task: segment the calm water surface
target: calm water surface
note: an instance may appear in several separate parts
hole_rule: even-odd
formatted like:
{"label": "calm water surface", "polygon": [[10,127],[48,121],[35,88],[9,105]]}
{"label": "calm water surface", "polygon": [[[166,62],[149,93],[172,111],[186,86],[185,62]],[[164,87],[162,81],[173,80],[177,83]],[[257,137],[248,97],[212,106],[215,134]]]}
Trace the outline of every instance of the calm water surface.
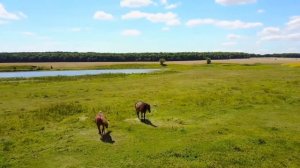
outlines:
{"label": "calm water surface", "polygon": [[89,75],[108,74],[133,74],[148,73],[156,71],[158,71],[158,69],[115,69],[111,70],[74,70],[54,71],[36,71],[16,72],[0,72],[0,78],[22,78],[41,77],[62,76],[76,76]]}

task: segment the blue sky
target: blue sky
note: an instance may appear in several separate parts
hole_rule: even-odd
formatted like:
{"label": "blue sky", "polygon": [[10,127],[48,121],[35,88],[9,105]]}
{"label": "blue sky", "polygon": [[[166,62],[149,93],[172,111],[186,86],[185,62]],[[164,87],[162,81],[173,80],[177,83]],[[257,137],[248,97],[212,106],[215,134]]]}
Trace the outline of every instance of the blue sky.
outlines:
{"label": "blue sky", "polygon": [[300,52],[300,0],[0,0],[0,52],[43,51],[68,51],[91,52],[178,52],[235,51],[253,53],[267,53]]}

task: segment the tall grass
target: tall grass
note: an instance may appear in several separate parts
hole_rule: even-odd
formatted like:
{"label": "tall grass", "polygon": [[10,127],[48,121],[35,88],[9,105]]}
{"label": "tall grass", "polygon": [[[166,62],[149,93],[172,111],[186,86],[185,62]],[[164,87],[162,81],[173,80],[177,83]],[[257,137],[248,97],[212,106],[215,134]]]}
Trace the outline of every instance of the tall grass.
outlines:
{"label": "tall grass", "polygon": [[84,112],[84,108],[79,104],[75,102],[70,102],[72,103],[62,103],[54,104],[44,107],[40,109],[35,112],[36,117],[41,120],[51,120],[60,121],[65,118],[69,116],[70,116]]}

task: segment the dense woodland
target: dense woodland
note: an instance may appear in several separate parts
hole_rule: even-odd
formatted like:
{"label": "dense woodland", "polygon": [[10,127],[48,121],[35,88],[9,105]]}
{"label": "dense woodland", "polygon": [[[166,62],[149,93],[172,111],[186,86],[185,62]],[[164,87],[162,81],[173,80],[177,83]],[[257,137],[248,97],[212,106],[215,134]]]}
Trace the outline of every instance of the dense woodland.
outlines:
{"label": "dense woodland", "polygon": [[260,55],[256,54],[252,54],[237,52],[189,52],[167,53],[102,53],[88,52],[84,53],[78,52],[20,52],[18,53],[0,53],[0,62],[4,63],[5,62],[103,62],[107,61],[114,62],[139,61],[157,61],[161,58],[170,61],[198,60],[203,60],[209,58],[213,60],[220,59],[235,59],[239,58],[262,57],[281,57],[296,58],[300,58],[300,53],[275,54]]}

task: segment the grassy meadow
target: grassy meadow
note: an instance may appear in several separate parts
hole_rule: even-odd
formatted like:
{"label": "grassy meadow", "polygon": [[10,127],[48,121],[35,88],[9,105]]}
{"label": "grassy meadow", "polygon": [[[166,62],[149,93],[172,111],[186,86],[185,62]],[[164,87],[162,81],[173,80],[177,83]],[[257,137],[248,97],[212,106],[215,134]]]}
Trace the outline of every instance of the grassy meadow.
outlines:
{"label": "grassy meadow", "polygon": [[[83,76],[79,77],[61,77],[22,79],[0,79],[0,167],[39,167],[48,168],[57,167],[70,168],[85,167],[89,168],[98,167],[106,168],[119,167],[250,167],[300,167],[300,71],[299,66],[289,66],[277,64],[252,64],[173,65],[172,64],[155,73],[147,74]],[[108,130],[112,131],[101,141],[94,121],[94,117],[100,109],[105,113],[110,123]],[[134,105],[139,99],[152,104],[152,113],[147,113],[148,123],[143,123],[138,120],[135,112]],[[134,68],[138,67],[149,68],[160,68],[158,64],[136,65],[121,65],[105,66],[101,68]]]}

